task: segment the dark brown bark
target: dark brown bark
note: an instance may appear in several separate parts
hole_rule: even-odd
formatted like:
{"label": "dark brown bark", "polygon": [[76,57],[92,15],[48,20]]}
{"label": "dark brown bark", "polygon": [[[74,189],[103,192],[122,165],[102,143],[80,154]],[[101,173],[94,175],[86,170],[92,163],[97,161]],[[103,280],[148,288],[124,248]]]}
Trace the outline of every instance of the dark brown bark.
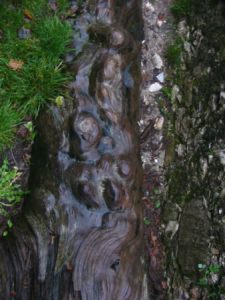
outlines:
{"label": "dark brown bark", "polygon": [[37,135],[33,148],[30,181],[31,194],[13,231],[9,237],[0,243],[0,299],[29,299],[59,300],[63,299],[86,300],[137,300],[146,299],[143,282],[142,224],[141,191],[141,165],[139,157],[139,144],[136,132],[139,90],[139,45],[138,41],[141,23],[139,1],[108,1],[91,1],[87,11],[76,20],[77,35],[74,40],[75,48],[79,53],[70,66],[75,78],[70,87],[72,98],[61,107],[52,107],[40,114],[37,123]]}

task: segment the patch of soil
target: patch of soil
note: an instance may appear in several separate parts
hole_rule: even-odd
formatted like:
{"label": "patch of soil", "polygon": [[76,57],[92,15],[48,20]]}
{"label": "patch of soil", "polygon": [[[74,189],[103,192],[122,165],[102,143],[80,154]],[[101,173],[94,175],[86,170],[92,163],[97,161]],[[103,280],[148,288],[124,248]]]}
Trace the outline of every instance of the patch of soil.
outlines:
{"label": "patch of soil", "polygon": [[163,231],[161,223],[161,217],[162,195],[164,188],[164,165],[166,141],[164,135],[164,130],[165,120],[160,110],[159,103],[164,97],[162,90],[165,83],[166,71],[166,64],[164,60],[165,51],[170,40],[171,40],[173,31],[169,20],[171,16],[169,11],[170,1],[161,0],[152,2],[154,1],[143,0],[143,15],[145,39],[142,43],[142,75],[141,104],[141,113],[139,123],[141,139],[141,156],[144,170],[143,201],[144,207],[145,241],[146,253],[148,260],[149,288],[152,299],[166,299],[167,284],[165,274],[165,257],[164,248],[161,235]]}

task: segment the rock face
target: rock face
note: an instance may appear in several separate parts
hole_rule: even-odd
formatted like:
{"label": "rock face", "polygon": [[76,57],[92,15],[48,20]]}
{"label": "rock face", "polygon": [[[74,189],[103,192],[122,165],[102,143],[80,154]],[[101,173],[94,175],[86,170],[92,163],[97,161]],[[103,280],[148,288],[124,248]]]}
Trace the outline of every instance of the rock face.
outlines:
{"label": "rock face", "polygon": [[[173,236],[164,235],[167,247],[167,272],[169,287],[168,299],[224,299],[225,294],[224,287],[224,259],[225,255],[224,240],[224,161],[225,136],[224,115],[224,77],[225,73],[224,54],[224,44],[225,40],[224,27],[224,19],[225,7],[223,1],[207,1],[201,2],[193,2],[187,20],[180,20],[178,27],[178,36],[182,42],[182,49],[179,54],[180,60],[175,66],[171,67],[173,71],[169,74],[173,81],[171,85],[171,106],[169,123],[172,133],[168,139],[174,152],[173,156],[167,169],[167,182],[164,200],[163,215],[164,224],[176,223],[180,227]],[[171,47],[177,47],[176,43]]]}
{"label": "rock face", "polygon": [[[209,220],[206,209],[201,201],[195,199],[190,202],[185,204],[183,208],[183,212],[180,219],[180,225],[178,237],[179,246],[178,251],[177,257],[181,270],[182,275],[192,278],[196,276],[195,272],[199,262],[207,262],[208,252],[209,252],[208,247],[209,243],[210,225]],[[197,276],[195,279],[197,280]]]}
{"label": "rock face", "polygon": [[52,107],[40,114],[37,123],[37,136],[33,147],[30,183],[31,195],[24,208],[22,215],[10,237],[0,243],[0,253],[2,258],[0,262],[0,299],[33,299],[116,300],[143,300],[148,298],[144,279],[142,245],[142,212],[140,200],[140,194],[142,178],[136,127],[139,81],[138,39],[140,26],[139,1],[104,1],[91,1],[83,14],[74,21],[76,30],[74,42],[77,57],[69,64],[75,79],[70,85],[72,101],[67,101],[60,107]]}

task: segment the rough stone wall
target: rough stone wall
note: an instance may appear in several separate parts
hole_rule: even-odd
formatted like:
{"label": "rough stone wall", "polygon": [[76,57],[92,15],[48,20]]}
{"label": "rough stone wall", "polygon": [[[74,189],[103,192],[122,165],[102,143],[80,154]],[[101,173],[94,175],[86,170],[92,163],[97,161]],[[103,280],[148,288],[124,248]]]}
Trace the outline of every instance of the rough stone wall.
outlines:
{"label": "rough stone wall", "polygon": [[224,43],[225,39],[224,30],[224,3],[220,1],[203,1],[199,3],[194,2],[185,20],[181,18],[178,24],[178,38],[175,43],[180,47],[178,63],[170,67],[170,72],[169,76],[171,92],[168,98],[170,109],[165,109],[165,113],[169,116],[170,132],[166,134],[171,143],[173,150],[169,158],[170,163],[167,169],[167,181],[164,210],[165,240],[167,244],[167,261],[170,292],[170,299],[220,299],[224,299],[224,173],[224,143],[225,139],[224,114]]}

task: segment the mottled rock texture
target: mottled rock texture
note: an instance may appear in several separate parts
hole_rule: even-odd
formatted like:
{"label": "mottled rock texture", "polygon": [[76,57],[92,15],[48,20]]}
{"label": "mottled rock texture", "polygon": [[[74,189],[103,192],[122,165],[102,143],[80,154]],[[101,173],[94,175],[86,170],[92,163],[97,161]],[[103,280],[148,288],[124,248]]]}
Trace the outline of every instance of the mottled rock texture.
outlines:
{"label": "mottled rock texture", "polygon": [[225,7],[223,1],[206,1],[199,2],[190,1],[190,8],[185,11],[186,19],[183,15],[179,15],[178,32],[177,39],[170,49],[170,51],[180,47],[177,56],[178,60],[172,60],[169,73],[171,93],[169,100],[171,109],[167,111],[170,127],[167,132],[172,154],[167,153],[169,164],[167,171],[167,180],[163,218],[165,227],[172,221],[177,223],[179,228],[173,236],[164,236],[167,246],[167,263],[169,290],[168,299],[224,299],[224,250],[224,156],[225,139],[224,112],[224,77],[225,73],[224,56],[224,45],[225,39],[224,28],[225,24],[224,19]]}

